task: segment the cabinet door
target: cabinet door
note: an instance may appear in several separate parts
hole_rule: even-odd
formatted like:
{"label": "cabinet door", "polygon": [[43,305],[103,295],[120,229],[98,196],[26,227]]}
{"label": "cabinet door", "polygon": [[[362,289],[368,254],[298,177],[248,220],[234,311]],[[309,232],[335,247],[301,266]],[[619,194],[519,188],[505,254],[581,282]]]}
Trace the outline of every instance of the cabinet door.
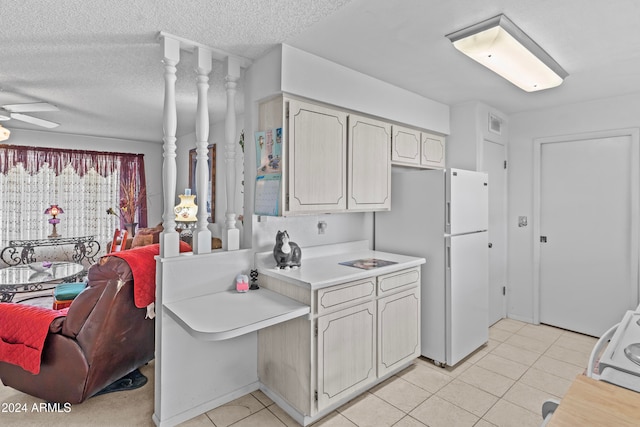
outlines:
{"label": "cabinet door", "polygon": [[393,126],[392,151],[391,159],[394,163],[414,165],[419,166],[420,164],[421,133],[419,131],[398,126]]}
{"label": "cabinet door", "polygon": [[294,100],[289,100],[289,128],[288,211],[293,212],[310,212],[346,210],[346,155],[347,117],[346,113]]}
{"label": "cabinet door", "polygon": [[318,412],[334,402],[371,383],[376,379],[376,320],[375,300],[360,305],[319,317],[317,321],[318,377],[317,383],[318,391]]}
{"label": "cabinet door", "polygon": [[421,135],[421,165],[436,168],[445,168],[445,141],[443,136],[440,136],[423,132]]}
{"label": "cabinet door", "polygon": [[349,115],[348,159],[348,195],[347,208],[355,210],[390,210],[390,202],[391,164],[390,160],[391,150],[391,125],[380,121],[354,115]]}
{"label": "cabinet door", "polygon": [[378,376],[382,377],[392,370],[420,356],[420,288],[416,287],[409,290],[390,295],[379,300],[377,313],[378,319]]}

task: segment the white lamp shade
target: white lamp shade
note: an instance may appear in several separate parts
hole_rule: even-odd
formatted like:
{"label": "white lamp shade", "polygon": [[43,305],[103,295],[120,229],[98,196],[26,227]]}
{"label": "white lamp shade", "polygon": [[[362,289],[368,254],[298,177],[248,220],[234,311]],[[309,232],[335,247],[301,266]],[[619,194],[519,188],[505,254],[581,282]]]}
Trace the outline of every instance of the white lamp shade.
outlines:
{"label": "white lamp shade", "polygon": [[175,215],[176,213],[175,221],[180,222],[196,222],[198,209],[194,202],[196,195],[179,195],[181,202],[174,209]]}
{"label": "white lamp shade", "polygon": [[2,126],[0,126],[0,141],[4,141],[10,138],[10,131]]}

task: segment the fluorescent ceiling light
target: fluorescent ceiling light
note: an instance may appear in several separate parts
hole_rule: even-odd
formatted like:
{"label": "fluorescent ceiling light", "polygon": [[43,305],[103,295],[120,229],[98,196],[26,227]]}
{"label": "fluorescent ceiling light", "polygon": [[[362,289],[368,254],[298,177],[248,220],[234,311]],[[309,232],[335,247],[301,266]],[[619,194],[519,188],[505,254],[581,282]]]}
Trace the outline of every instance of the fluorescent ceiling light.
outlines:
{"label": "fluorescent ceiling light", "polygon": [[454,47],[473,59],[527,92],[537,91],[558,86],[568,74],[557,62],[503,14],[495,17],[447,35]]}

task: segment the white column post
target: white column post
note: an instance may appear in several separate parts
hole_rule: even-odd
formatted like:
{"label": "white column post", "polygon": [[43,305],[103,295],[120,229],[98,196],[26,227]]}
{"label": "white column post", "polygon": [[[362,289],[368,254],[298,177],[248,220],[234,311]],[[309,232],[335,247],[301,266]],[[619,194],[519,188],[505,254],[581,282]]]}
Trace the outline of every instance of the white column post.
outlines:
{"label": "white column post", "polygon": [[225,85],[227,97],[227,105],[225,125],[225,161],[226,183],[226,212],[225,231],[223,237],[223,250],[239,250],[240,230],[235,227],[236,220],[236,215],[234,212],[235,204],[236,182],[236,173],[235,169],[236,157],[236,121],[235,100],[236,88],[237,82],[240,76],[240,63],[238,59],[233,57],[227,57],[224,63],[225,81]]}
{"label": "white column post", "polygon": [[196,122],[196,175],[197,197],[198,212],[197,217],[197,227],[193,235],[193,249],[196,254],[211,253],[211,233],[208,228],[208,217],[206,209],[206,204],[208,196],[209,173],[208,148],[207,150],[209,131],[208,93],[209,83],[209,74],[212,68],[212,60],[211,51],[201,47],[196,47],[197,63],[197,80],[198,96]]}
{"label": "white column post", "polygon": [[166,36],[162,38],[165,87],[163,121],[163,190],[163,200],[164,204],[163,217],[163,230],[160,240],[160,257],[174,257],[179,255],[179,235],[176,230],[174,207],[175,199],[177,170],[176,159],[176,142],[177,116],[175,91],[176,73],[176,66],[180,59],[180,42]]}

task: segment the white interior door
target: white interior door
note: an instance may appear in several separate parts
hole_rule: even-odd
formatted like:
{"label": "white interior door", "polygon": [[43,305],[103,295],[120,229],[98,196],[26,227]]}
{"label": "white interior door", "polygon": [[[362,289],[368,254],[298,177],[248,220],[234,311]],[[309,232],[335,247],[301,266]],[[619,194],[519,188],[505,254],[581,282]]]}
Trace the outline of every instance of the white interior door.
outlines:
{"label": "white interior door", "polygon": [[506,170],[505,166],[506,154],[504,145],[485,140],[483,140],[483,161],[482,170],[489,175],[489,226],[488,231],[489,241],[489,326],[506,317],[506,297],[503,291],[507,284],[506,273],[507,244],[506,199]]}
{"label": "white interior door", "polygon": [[569,140],[541,143],[540,148],[540,209],[539,230],[539,259],[540,322],[595,336],[599,336],[612,325],[619,322],[626,310],[635,308],[638,304],[638,149],[632,135],[619,135],[576,138]]}

